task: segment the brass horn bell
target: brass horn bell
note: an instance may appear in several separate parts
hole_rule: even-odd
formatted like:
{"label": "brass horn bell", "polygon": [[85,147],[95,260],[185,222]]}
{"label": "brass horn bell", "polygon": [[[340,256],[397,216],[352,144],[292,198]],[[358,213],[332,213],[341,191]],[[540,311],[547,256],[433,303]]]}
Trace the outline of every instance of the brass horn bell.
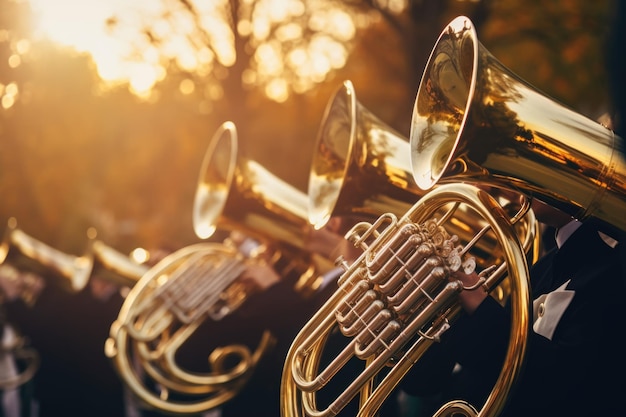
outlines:
{"label": "brass horn bell", "polygon": [[415,181],[424,191],[441,183],[461,181],[500,186],[537,198],[581,220],[592,217],[605,224],[607,231],[626,230],[625,202],[626,190],[626,162],[624,158],[624,141],[609,129],[548,97],[512,72],[487,51],[477,38],[475,29],[467,17],[458,17],[451,22],[432,52],[421,82],[414,105],[410,135],[412,166]]}
{"label": "brass horn bell", "polygon": [[416,198],[424,193],[413,181],[409,154],[409,139],[384,123],[357,100],[356,93],[352,82],[344,81],[328,102],[316,139],[308,183],[308,220],[317,230],[325,225],[332,216],[357,215],[361,217],[374,218],[385,212],[403,213],[412,205]]}

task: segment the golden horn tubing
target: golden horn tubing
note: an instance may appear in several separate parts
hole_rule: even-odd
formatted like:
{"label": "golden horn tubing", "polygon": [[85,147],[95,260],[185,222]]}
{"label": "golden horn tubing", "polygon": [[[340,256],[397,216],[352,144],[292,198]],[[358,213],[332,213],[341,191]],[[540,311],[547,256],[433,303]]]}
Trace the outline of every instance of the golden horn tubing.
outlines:
{"label": "golden horn tubing", "polygon": [[[125,302],[118,319],[111,328],[111,335],[105,348],[108,356],[114,359],[119,373],[134,393],[156,409],[182,414],[196,413],[217,407],[235,397],[252,374],[259,359],[272,347],[273,339],[269,331],[265,331],[255,351],[251,352],[244,345],[232,345],[214,350],[209,356],[211,371],[207,373],[187,372],[177,364],[175,353],[207,317],[217,322],[237,309],[255,290],[238,280],[248,262],[263,262],[253,254],[249,257],[227,241],[221,244],[193,245],[173,253],[150,270],[131,291]],[[227,121],[213,135],[202,163],[193,208],[193,225],[197,236],[204,239],[213,235],[217,228],[244,233],[270,248],[270,261],[283,278],[297,277],[296,288],[305,294],[319,284],[317,264],[313,265],[309,253],[305,252],[306,234],[311,228],[306,220],[306,196],[291,186],[281,181],[256,162],[239,155],[236,127]],[[180,400],[152,392],[144,385],[133,367],[138,362],[144,375],[161,385],[166,392],[182,394],[187,398]],[[235,366],[225,366],[236,358]]]}
{"label": "golden horn tubing", "polygon": [[514,74],[489,53],[478,40],[474,26],[467,17],[462,16],[453,20],[437,41],[426,67],[414,104],[410,136],[412,167],[416,183],[425,190],[443,182],[465,181],[502,186],[535,197],[581,220],[590,217],[597,219],[609,229],[626,230],[625,202],[626,180],[626,166],[623,139],[615,135],[613,131],[551,99]]}
{"label": "golden horn tubing", "polygon": [[[130,390],[147,404],[156,409],[175,414],[196,414],[214,408],[235,397],[251,375],[257,363],[274,342],[268,331],[264,332],[255,351],[251,353],[247,346],[232,345],[215,349],[208,357],[209,370],[205,371],[190,371],[178,364],[176,353],[183,344],[198,328],[208,316],[217,321],[236,308],[241,299],[232,300],[224,299],[224,295],[239,276],[244,266],[244,258],[234,247],[216,243],[202,243],[185,247],[167,256],[149,270],[131,289],[116,320],[111,327],[110,336],[105,345],[105,353],[113,362],[117,371]],[[146,377],[155,382],[160,391],[152,389],[145,384]]]}
{"label": "golden horn tubing", "polygon": [[[472,207],[488,224],[502,246],[508,275],[511,279],[511,301],[513,308],[511,337],[504,367],[492,392],[480,412],[479,416],[494,416],[500,411],[521,367],[528,328],[528,310],[529,300],[526,259],[516,234],[507,216],[495,200],[484,191],[467,184],[450,184],[435,188],[424,196],[399,220],[392,214],[384,214],[373,225],[359,223],[346,236],[356,245],[366,250],[352,265],[347,266],[339,282],[340,288],[309,321],[296,337],[286,358],[281,388],[281,414],[285,417],[304,415],[314,417],[334,416],[360,392],[367,392],[367,398],[361,400],[358,416],[373,416],[402,378],[458,313],[456,294],[464,289],[444,272],[451,265],[466,265],[451,248],[457,243],[453,240],[440,239],[437,228],[430,227],[433,242],[446,248],[454,261],[425,271],[420,263],[410,268],[401,268],[376,284],[370,279],[378,266],[400,255],[408,235],[403,235],[407,229],[415,229],[452,202],[459,201]],[[354,356],[367,360],[364,371],[348,383],[348,387],[323,409],[318,409],[317,394],[333,377],[348,359]],[[334,355],[326,368],[319,370],[325,342],[332,329],[338,325],[344,333],[356,334],[342,352]],[[383,369],[391,369],[373,389],[366,388]],[[483,287],[492,289],[499,278],[488,274]],[[393,302],[393,296],[409,285],[415,288]],[[352,331],[351,325],[360,321],[367,324],[360,333]],[[448,410],[461,407],[456,403],[446,405]],[[479,265],[479,269],[490,270],[486,265]],[[411,258],[403,258],[408,266],[411,262]],[[370,301],[362,302],[372,292]],[[430,292],[430,296],[424,297],[424,292]],[[382,291],[383,284],[389,287]]]}
{"label": "golden horn tubing", "polygon": [[10,218],[8,222],[0,249],[0,263],[9,262],[19,269],[29,270],[46,276],[49,272],[60,280],[61,286],[73,292],[78,292],[86,286],[92,269],[92,260],[87,256],[78,256],[67,254],[48,245],[32,237],[19,228],[15,218]]}

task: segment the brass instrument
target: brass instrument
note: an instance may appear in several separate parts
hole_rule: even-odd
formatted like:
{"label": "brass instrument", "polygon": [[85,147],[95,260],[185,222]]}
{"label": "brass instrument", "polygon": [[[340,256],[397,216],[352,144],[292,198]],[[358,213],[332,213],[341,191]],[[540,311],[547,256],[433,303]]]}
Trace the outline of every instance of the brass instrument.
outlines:
{"label": "brass instrument", "polygon": [[[75,293],[82,291],[93,274],[98,274],[104,279],[119,285],[132,285],[148,268],[139,264],[97,239],[93,230],[88,231],[89,242],[86,252],[82,256],[71,255],[58,250],[32,237],[19,228],[15,218],[9,218],[0,248],[0,266],[4,275],[3,279],[24,281],[15,284],[19,287],[20,297],[27,305],[33,306],[43,287],[39,275],[45,277],[52,276],[56,284],[65,290]],[[6,323],[7,343],[0,346],[0,356],[9,353],[24,366],[20,373],[9,377],[5,380],[0,379],[0,388],[12,388],[29,381],[35,374],[39,366],[39,356],[36,350],[28,346],[24,337]]]}
{"label": "brass instrument", "polygon": [[236,128],[232,122],[225,122],[217,131],[202,164],[193,209],[193,224],[196,235],[203,239],[210,237],[218,227],[223,230],[239,232],[256,240],[262,244],[282,277],[293,271],[298,277],[295,287],[304,294],[309,294],[315,291],[320,282],[320,276],[329,266],[329,261],[308,250],[308,244],[312,229],[307,219],[308,213],[307,209],[308,199],[306,194],[276,176],[257,162],[244,156],[239,150]]}
{"label": "brass instrument", "polygon": [[262,290],[239,278],[250,264],[270,264],[282,279],[293,284],[297,294],[307,298],[319,285],[325,268],[330,268],[331,262],[307,251],[307,236],[311,228],[306,219],[306,195],[280,180],[255,161],[243,157],[238,148],[237,132],[234,123],[226,122],[214,134],[202,162],[193,209],[193,224],[197,236],[202,239],[210,238],[218,229],[245,235],[255,242],[251,251],[229,238],[220,243],[209,242],[190,245],[167,256],[148,271],[130,291],[117,319],[113,324],[105,348],[106,355],[112,359],[121,378],[135,395],[148,406],[173,414],[193,414],[216,408],[235,397],[251,377],[258,363],[274,347],[275,337],[268,329],[264,330],[254,350],[242,343],[217,348],[209,353],[207,371],[191,371],[177,362],[179,351],[204,322],[217,325],[217,337],[222,333],[218,328],[255,293]]}
{"label": "brass instrument", "polygon": [[344,81],[331,98],[326,107],[316,141],[309,178],[308,193],[309,203],[308,210],[309,222],[318,229],[325,225],[331,217],[354,214],[364,217],[374,218],[385,212],[405,213],[417,198],[425,193],[413,181],[409,152],[409,139],[385,124],[357,100],[353,84],[349,81]]}
{"label": "brass instrument", "polygon": [[62,288],[74,292],[82,290],[88,282],[92,268],[92,259],[87,255],[79,256],[67,254],[44,243],[32,237],[19,228],[15,218],[9,218],[0,249],[0,264],[8,262],[18,269],[32,271],[44,275],[52,274]]}
{"label": "brass instrument", "polygon": [[[74,290],[82,288],[89,275],[89,264],[85,258],[71,255],[61,252],[32,237],[17,227],[17,220],[12,217],[8,221],[0,247],[0,268],[2,268],[2,279],[12,281],[8,284],[18,288],[20,298],[28,305],[33,305],[38,297],[43,286],[38,276],[21,274],[20,271],[27,271],[42,274],[52,273],[64,288]],[[40,360],[38,352],[28,345],[25,337],[18,333],[4,317],[0,324],[2,328],[0,344],[0,358],[4,363],[0,380],[0,389],[12,389],[26,383],[32,379],[39,368]],[[9,371],[12,366],[16,367],[15,372]]]}
{"label": "brass instrument", "polygon": [[[351,265],[345,264],[339,290],[307,324],[293,342],[283,371],[281,412],[282,416],[335,416],[352,401],[358,402],[358,416],[373,416],[409,370],[454,322],[461,309],[457,299],[461,291],[495,291],[504,275],[508,278],[512,314],[508,349],[498,378],[484,404],[470,404],[460,399],[442,405],[435,415],[496,416],[501,412],[524,364],[530,320],[530,301],[527,258],[514,224],[529,211],[530,199],[521,198],[519,210],[507,211],[490,193],[511,191],[520,196],[537,198],[577,218],[596,222],[606,233],[620,235],[625,231],[624,154],[622,139],[603,126],[558,104],[519,78],[490,55],[479,42],[470,20],[463,16],[453,20],[441,34],[429,59],[415,102],[410,139],[410,152],[415,182],[426,192],[399,220],[393,213],[384,214],[376,222],[356,224],[346,237],[365,252]],[[360,359],[364,369],[329,401],[322,403],[319,395],[353,357]],[[483,259],[473,253],[488,235],[497,242],[502,257]],[[345,339],[346,349],[325,355],[326,341],[337,327]],[[477,285],[465,289],[452,272],[461,269],[466,273],[475,270],[480,278]],[[460,223],[455,211],[463,209],[473,212],[480,220]],[[472,228],[466,233],[457,233],[459,226]]]}
{"label": "brass instrument", "polygon": [[[302,329],[293,342],[286,358],[281,385],[281,415],[285,417],[306,416],[325,417],[338,415],[347,405],[357,401],[360,416],[374,416],[409,369],[454,321],[460,311],[457,298],[460,291],[480,289],[490,291],[498,286],[504,273],[509,279],[511,288],[510,299],[513,306],[511,341],[504,366],[491,396],[480,415],[492,415],[490,410],[499,410],[521,367],[529,323],[528,307],[529,301],[526,255],[522,249],[511,219],[495,199],[485,191],[468,184],[446,184],[429,191],[400,219],[391,213],[384,214],[372,223],[363,222],[356,224],[345,237],[364,252],[352,265],[343,262],[344,272],[339,280],[339,288]],[[457,227],[454,214],[457,209],[469,210],[485,224],[475,239],[464,240],[448,232]],[[489,265],[470,255],[483,235],[489,235],[501,245],[503,256]],[[356,359],[363,361],[363,369],[341,387],[331,385],[347,363]],[[477,270],[481,277],[480,286],[465,289],[461,282],[454,278],[454,272],[461,269],[467,273]],[[344,349],[328,351],[326,343],[338,329],[345,343]],[[454,402],[445,405],[437,415],[451,415],[452,411],[466,410],[466,403]],[[470,415],[479,415],[472,406],[467,405]],[[340,392],[328,392],[329,387]],[[332,395],[332,400],[320,400]]]}
{"label": "brass instrument", "polygon": [[610,231],[626,231],[626,218],[624,214],[626,183],[626,162],[624,158],[624,141],[611,130],[551,99],[517,76],[491,55],[477,39],[475,29],[467,17],[460,17],[452,21],[432,52],[415,101],[410,134],[412,166],[416,183],[424,190],[445,182],[465,181],[508,188],[538,199],[581,220],[591,217]]}

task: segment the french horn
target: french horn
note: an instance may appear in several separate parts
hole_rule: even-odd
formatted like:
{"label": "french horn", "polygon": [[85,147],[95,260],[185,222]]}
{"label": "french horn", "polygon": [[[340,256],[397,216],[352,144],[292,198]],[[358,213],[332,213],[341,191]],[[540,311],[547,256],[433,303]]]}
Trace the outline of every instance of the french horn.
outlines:
{"label": "french horn", "polygon": [[[624,232],[624,152],[622,140],[605,127],[552,100],[504,67],[478,42],[475,30],[468,18],[462,16],[453,20],[440,35],[427,64],[414,106],[410,138],[410,156],[415,181],[425,193],[400,219],[388,212],[374,222],[356,224],[345,236],[364,252],[353,264],[345,263],[339,290],[298,334],[284,364],[281,412],[282,416],[335,416],[355,400],[359,416],[374,416],[404,376],[453,323],[461,310],[457,296],[463,291],[493,291],[505,275],[510,285],[511,323],[507,352],[498,378],[484,404],[471,404],[461,399],[442,404],[435,416],[498,416],[502,410],[524,364],[530,320],[529,261],[514,225],[531,206],[528,197],[537,198],[578,218],[598,222],[608,234]],[[322,392],[352,358],[361,359],[362,373],[350,379],[345,388],[322,402]],[[488,234],[496,241],[502,257],[483,259],[472,254]],[[325,341],[335,329],[345,338],[345,349],[325,355]],[[508,211],[495,196],[511,191],[522,198],[517,212]],[[455,279],[454,271],[477,271],[480,283],[468,289]],[[464,207],[481,221],[460,223],[471,228],[471,233],[456,233],[460,225],[455,211]]]}
{"label": "french horn", "polygon": [[[275,347],[276,337],[269,328],[263,329],[259,340],[243,340],[246,335],[238,335],[240,343],[219,339],[228,323],[261,289],[241,278],[248,265],[261,263],[272,267],[282,280],[293,286],[295,294],[304,300],[316,291],[322,279],[322,275],[333,263],[307,249],[307,236],[312,229],[307,220],[307,199],[305,194],[278,178],[257,162],[240,153],[236,127],[232,122],[225,122],[213,135],[202,162],[193,207],[193,224],[196,235],[202,239],[212,238],[217,230],[232,234],[222,242],[206,242],[194,244],[171,253],[151,268],[130,291],[111,330],[105,348],[106,355],[111,358],[121,378],[136,396],[149,407],[172,414],[196,414],[216,408],[235,398],[247,384],[261,360]],[[181,364],[179,350],[208,323],[213,340],[227,344],[208,352],[208,367],[199,372]],[[243,243],[231,239],[233,233],[247,238]]]}

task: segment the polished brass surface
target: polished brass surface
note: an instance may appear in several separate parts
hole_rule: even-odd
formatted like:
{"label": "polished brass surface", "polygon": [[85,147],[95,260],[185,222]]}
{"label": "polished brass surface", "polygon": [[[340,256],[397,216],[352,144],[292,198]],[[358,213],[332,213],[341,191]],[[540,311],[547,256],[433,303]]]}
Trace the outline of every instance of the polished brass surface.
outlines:
{"label": "polished brass surface", "polygon": [[412,165],[415,181],[424,190],[445,182],[470,181],[481,184],[495,184],[535,197],[579,219],[594,218],[610,232],[620,233],[626,230],[626,168],[624,141],[604,126],[570,109],[547,96],[512,72],[490,54],[478,40],[474,26],[468,18],[462,16],[453,20],[440,36],[427,64],[414,104],[410,136]]}
{"label": "polished brass surface", "polygon": [[193,225],[197,236],[203,239],[212,236],[216,229],[235,231],[255,239],[263,245],[282,277],[300,275],[295,285],[304,294],[313,293],[321,281],[321,275],[331,267],[333,263],[324,257],[310,251],[307,246],[313,229],[309,224],[307,210],[308,199],[306,194],[276,176],[256,161],[246,157],[239,149],[236,126],[231,122],[225,122],[214,135],[202,163],[193,208]]}
{"label": "polished brass surface", "polygon": [[[495,416],[500,412],[523,364],[529,321],[529,294],[526,256],[511,222],[524,217],[520,213],[512,218],[487,191],[469,184],[447,184],[435,188],[426,194],[400,219],[391,213],[384,214],[372,224],[365,222],[357,223],[346,236],[355,246],[363,249],[363,254],[351,265],[344,262],[345,271],[339,280],[339,289],[302,329],[294,340],[286,359],[281,387],[281,415],[285,417],[306,416],[324,417],[336,415],[359,395],[359,416],[374,416],[409,369],[453,322],[459,311],[457,296],[460,291],[491,291],[501,280],[501,274],[495,272],[504,268],[511,287],[512,326],[505,364],[490,396],[478,414],[482,416]],[[355,357],[363,360],[364,370],[346,382],[345,387],[327,405],[318,401],[325,387],[340,373],[347,362]],[[475,238],[465,239],[447,232],[454,223],[457,210],[467,210],[484,221],[472,223]],[[489,264],[471,256],[480,239],[491,234],[502,248],[503,256]],[[470,273],[475,267],[484,280],[479,286],[465,289],[452,273],[460,268]],[[343,350],[326,355],[326,342],[338,328],[347,343]],[[438,415],[447,415],[453,411],[474,410],[471,406],[459,401],[443,406]],[[440,217],[442,210],[450,211]]]}
{"label": "polished brass surface", "polygon": [[[323,273],[334,266],[331,261],[307,249],[309,233],[313,231],[306,218],[306,195],[278,178],[258,163],[243,156],[238,148],[237,132],[234,123],[226,122],[213,135],[202,163],[193,208],[193,225],[197,236],[203,239],[212,237],[217,230],[231,232],[230,236],[221,242],[195,244],[172,253],[148,271],[132,289],[126,299],[105,346],[105,352],[113,361],[123,382],[147,405],[158,410],[175,414],[196,414],[216,408],[236,397],[255,371],[257,363],[275,345],[274,335],[268,330],[264,331],[255,349],[241,342],[248,335],[239,335],[241,339],[232,344],[215,349],[209,356],[210,370],[190,372],[176,362],[177,352],[205,321],[220,324],[246,303],[252,295],[265,290],[242,278],[247,267],[263,264],[272,267],[288,285],[293,283],[294,295],[305,298],[311,295],[321,283]],[[244,242],[237,242],[243,236]]]}
{"label": "polished brass surface", "polygon": [[138,398],[150,407],[173,414],[197,414],[214,408],[235,397],[251,376],[257,363],[274,344],[273,336],[266,330],[262,335],[257,348],[252,353],[246,345],[235,344],[214,349],[208,356],[209,369],[205,371],[189,370],[179,364],[178,350],[207,318],[218,321],[240,306],[247,291],[236,282],[248,261],[234,246],[218,243],[201,243],[185,247],[167,256],[149,270],[130,291],[116,320],[111,327],[110,336],[105,345],[105,353],[113,362],[117,371],[124,382]]}
{"label": "polished brass surface", "polygon": [[389,211],[399,214],[407,211],[417,198],[425,193],[413,181],[409,151],[409,139],[385,124],[368,110],[357,100],[354,88],[350,81],[344,81],[328,102],[316,139],[310,172],[308,190],[308,210],[309,222],[319,229],[324,226],[331,217],[354,214],[360,217],[376,218],[382,213]]}

